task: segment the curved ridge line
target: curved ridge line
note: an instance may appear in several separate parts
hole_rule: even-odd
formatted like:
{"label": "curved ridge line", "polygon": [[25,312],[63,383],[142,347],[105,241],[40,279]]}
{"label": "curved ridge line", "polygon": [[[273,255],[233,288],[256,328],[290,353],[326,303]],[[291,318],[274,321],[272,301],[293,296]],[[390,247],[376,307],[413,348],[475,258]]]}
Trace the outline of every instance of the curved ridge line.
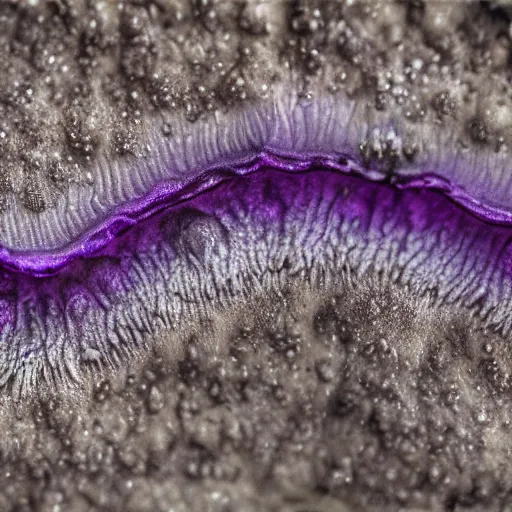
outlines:
{"label": "curved ridge line", "polygon": [[118,235],[134,225],[166,208],[187,200],[218,185],[227,179],[237,176],[243,176],[257,171],[263,167],[272,167],[278,170],[289,172],[299,172],[310,171],[316,166],[364,178],[371,181],[387,183],[399,189],[430,189],[441,193],[476,217],[491,225],[512,226],[512,212],[485,204],[472,197],[460,187],[434,172],[427,172],[411,177],[387,173],[362,166],[343,153],[335,155],[318,154],[302,155],[281,153],[274,151],[263,151],[254,156],[227,167],[211,168],[192,180],[175,186],[172,182],[165,182],[155,187],[145,196],[125,204],[118,208],[116,212],[78,239],[68,244],[58,251],[13,251],[0,245],[0,266],[10,271],[30,274],[36,277],[47,277],[52,275],[75,259],[92,256],[107,245]]}

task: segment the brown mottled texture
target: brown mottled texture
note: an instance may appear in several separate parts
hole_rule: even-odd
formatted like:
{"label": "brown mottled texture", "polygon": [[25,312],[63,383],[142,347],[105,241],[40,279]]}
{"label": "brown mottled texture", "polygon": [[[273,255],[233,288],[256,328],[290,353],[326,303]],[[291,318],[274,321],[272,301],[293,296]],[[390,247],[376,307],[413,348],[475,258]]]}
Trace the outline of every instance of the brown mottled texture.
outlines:
{"label": "brown mottled texture", "polygon": [[[455,511],[512,510],[510,342],[486,330],[459,305],[441,309],[405,290],[374,281],[313,288],[297,280],[278,296],[263,294],[202,319],[190,317],[188,333],[162,332],[152,352],[128,361],[82,388],[40,389],[24,404],[3,393],[0,398],[0,511],[314,511],[318,512],[424,510]],[[509,10],[488,2],[471,3],[407,1],[346,2],[330,0],[284,2],[187,0],[96,2],[63,0],[23,2],[7,1],[0,3],[0,210],[9,208],[13,197],[35,214],[51,207],[70,182],[88,182],[88,169],[100,155],[122,160],[142,156],[144,133],[149,123],[159,123],[165,136],[173,130],[166,120],[175,112],[185,113],[190,123],[219,109],[233,109],[262,95],[276,83],[292,75],[306,97],[319,89],[342,90],[368,104],[368,117],[384,111],[400,116],[410,132],[397,155],[392,146],[385,147],[384,159],[414,158],[416,128],[424,123],[458,134],[465,145],[509,152],[512,117]],[[381,140],[369,140],[361,145],[362,156],[371,161]]]}
{"label": "brown mottled texture", "polygon": [[38,212],[50,207],[69,182],[88,182],[88,169],[100,154],[128,162],[135,156],[144,157],[144,137],[148,124],[160,123],[164,135],[171,130],[165,119],[182,112],[191,123],[218,110],[238,108],[247,102],[265,96],[275,83],[292,81],[306,96],[320,90],[342,90],[368,103],[368,111],[391,111],[403,120],[409,133],[403,144],[404,158],[414,154],[418,124],[427,123],[449,131],[459,131],[461,140],[507,151],[510,133],[510,35],[505,11],[487,3],[429,2],[348,2],[332,0],[300,1],[247,1],[183,0],[139,2],[41,0],[30,2],[4,1],[0,7],[0,206],[8,209],[12,192],[29,211]]}
{"label": "brown mottled texture", "polygon": [[4,510],[268,511],[419,510],[499,510],[512,504],[512,469],[509,464],[510,440],[510,375],[512,371],[510,343],[482,329],[463,309],[434,307],[428,298],[414,298],[408,291],[370,280],[351,285],[341,282],[318,288],[296,280],[286,285],[282,295],[259,295],[194,323],[187,333],[161,335],[152,353],[91,381],[88,390],[42,391],[34,403],[14,407],[18,419],[3,417],[3,425],[10,424],[9,437],[1,441],[0,508]]}

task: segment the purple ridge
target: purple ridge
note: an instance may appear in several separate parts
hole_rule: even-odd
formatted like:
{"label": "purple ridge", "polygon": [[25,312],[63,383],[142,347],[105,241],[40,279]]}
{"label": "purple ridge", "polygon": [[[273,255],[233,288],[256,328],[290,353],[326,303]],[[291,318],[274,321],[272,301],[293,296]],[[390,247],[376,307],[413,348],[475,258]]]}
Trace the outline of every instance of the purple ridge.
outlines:
{"label": "purple ridge", "polygon": [[[422,269],[413,268],[408,279],[421,284],[426,273],[432,281],[447,284],[446,277],[461,273],[469,260],[480,283],[485,281],[485,297],[490,297],[489,304],[500,304],[493,293],[501,299],[501,290],[508,287],[510,280],[510,258],[512,247],[509,228],[500,226],[487,229],[488,225],[449,200],[445,181],[427,180],[414,187],[367,179],[318,165],[304,165],[302,171],[262,166],[250,175],[223,174],[226,179],[170,206],[162,208],[146,221],[119,228],[118,234],[87,258],[76,257],[58,271],[58,275],[43,277],[23,272],[12,272],[0,269],[0,336],[26,327],[27,318],[53,318],[55,309],[75,327],[83,322],[85,310],[95,308],[108,309],[103,297],[122,296],[129,290],[137,290],[137,282],[126,278],[133,273],[135,256],[147,251],[158,257],[163,253],[180,257],[194,253],[193,238],[187,238],[187,214],[199,220],[202,214],[215,225],[234,226],[229,221],[243,212],[254,226],[257,221],[268,228],[281,225],[291,211],[292,221],[303,225],[309,208],[321,203],[330,207],[321,207],[316,212],[313,223],[329,222],[330,218],[336,226],[341,218],[360,242],[359,249],[364,251],[369,239],[382,249],[384,255],[390,240],[402,244],[405,231],[428,245],[420,250],[434,257],[438,251],[448,256],[448,262],[425,265]],[[461,240],[472,240],[471,251],[473,259],[453,257],[459,250]],[[374,254],[365,259],[357,255],[357,265],[379,264],[379,258],[373,261]],[[410,258],[411,253],[406,242],[397,258]],[[312,240],[311,254],[321,255],[323,247]],[[473,283],[466,295],[471,298]],[[409,272],[404,264],[402,272]]]}
{"label": "purple ridge", "polygon": [[400,189],[430,189],[441,193],[479,219],[489,224],[503,226],[512,226],[512,212],[504,209],[480,202],[466,192],[459,186],[433,172],[428,172],[412,177],[384,173],[380,171],[362,166],[344,154],[330,155],[321,154],[304,156],[262,152],[252,158],[241,161],[236,165],[210,169],[191,181],[182,183],[164,182],[153,188],[147,195],[120,206],[113,214],[93,228],[89,230],[79,239],[58,250],[36,252],[30,251],[14,251],[0,246],[0,268],[39,277],[51,276],[74,260],[93,256],[110,244],[114,238],[136,224],[169,207],[190,199],[211,189],[228,179],[253,173],[263,168],[270,168],[291,173],[309,171],[319,167],[324,169],[364,178],[376,182],[386,182]]}

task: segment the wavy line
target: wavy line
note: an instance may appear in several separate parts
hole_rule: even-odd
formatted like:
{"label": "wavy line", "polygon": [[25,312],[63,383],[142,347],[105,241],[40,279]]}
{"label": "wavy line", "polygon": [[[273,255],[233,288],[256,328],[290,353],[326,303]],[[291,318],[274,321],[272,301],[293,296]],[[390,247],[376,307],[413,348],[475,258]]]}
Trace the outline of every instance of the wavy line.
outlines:
{"label": "wavy line", "polygon": [[161,183],[143,198],[121,206],[106,220],[87,232],[81,237],[57,251],[14,251],[5,247],[0,247],[0,266],[9,271],[25,273],[38,277],[51,276],[77,258],[86,258],[92,256],[109,244],[114,238],[131,227],[165,209],[192,198],[217,186],[231,177],[247,175],[269,167],[289,173],[309,172],[319,168],[356,176],[377,182],[384,182],[399,189],[428,189],[441,193],[475,217],[491,225],[504,226],[512,226],[512,212],[478,201],[457,185],[433,172],[427,172],[411,177],[394,174],[386,174],[380,171],[362,166],[344,154],[330,155],[315,154],[304,155],[281,154],[266,151],[230,167],[210,169],[193,180],[178,185],[168,182]]}

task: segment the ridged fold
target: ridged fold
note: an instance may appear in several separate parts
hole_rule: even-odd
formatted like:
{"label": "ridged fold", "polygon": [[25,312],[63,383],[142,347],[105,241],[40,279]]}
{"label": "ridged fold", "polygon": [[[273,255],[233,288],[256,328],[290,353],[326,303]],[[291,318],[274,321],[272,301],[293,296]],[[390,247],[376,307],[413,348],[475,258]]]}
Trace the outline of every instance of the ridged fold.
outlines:
{"label": "ridged fold", "polygon": [[135,224],[87,258],[75,258],[51,277],[36,277],[24,273],[4,271],[0,277],[2,312],[0,316],[0,384],[10,384],[19,390],[32,388],[41,378],[54,382],[62,378],[78,380],[83,369],[119,364],[122,358],[148,346],[162,329],[175,329],[206,312],[264,289],[280,291],[291,278],[314,282],[347,278],[356,281],[364,276],[404,285],[415,295],[430,297],[435,304],[468,309],[482,318],[483,324],[506,334],[512,330],[512,320],[509,314],[512,305],[510,227],[490,226],[450,200],[444,193],[423,188],[402,188],[386,183],[380,183],[317,164],[305,170],[292,172],[265,165],[244,176],[231,175],[217,186],[208,188]]}
{"label": "ridged fold", "polygon": [[512,224],[510,193],[512,176],[511,161],[507,154],[486,152],[476,147],[463,149],[457,140],[446,136],[434,127],[420,125],[418,150],[412,162],[402,158],[391,171],[378,161],[364,161],[360,145],[378,133],[391,133],[400,140],[406,137],[401,125],[385,114],[380,120],[373,115],[371,121],[363,104],[340,95],[321,95],[306,99],[283,87],[276,87],[274,93],[266,100],[212,115],[193,123],[176,118],[172,123],[172,138],[165,138],[156,125],[147,132],[147,153],[144,157],[111,160],[103,156],[97,158],[91,170],[92,178],[90,185],[71,184],[68,191],[59,198],[54,208],[35,215],[17,203],[0,217],[0,260],[9,266],[28,271],[43,272],[60,266],[75,255],[85,256],[98,247],[98,240],[110,241],[112,232],[108,224],[118,224],[118,217],[128,217],[135,221],[144,218],[152,202],[179,196],[181,191],[208,175],[211,183],[219,172],[228,169],[233,172],[246,169],[246,164],[260,157],[282,156],[296,161],[322,158],[337,162],[343,157],[347,162],[345,170],[358,173],[372,180],[393,180],[405,186],[421,186],[439,188],[473,212],[491,223]]}

